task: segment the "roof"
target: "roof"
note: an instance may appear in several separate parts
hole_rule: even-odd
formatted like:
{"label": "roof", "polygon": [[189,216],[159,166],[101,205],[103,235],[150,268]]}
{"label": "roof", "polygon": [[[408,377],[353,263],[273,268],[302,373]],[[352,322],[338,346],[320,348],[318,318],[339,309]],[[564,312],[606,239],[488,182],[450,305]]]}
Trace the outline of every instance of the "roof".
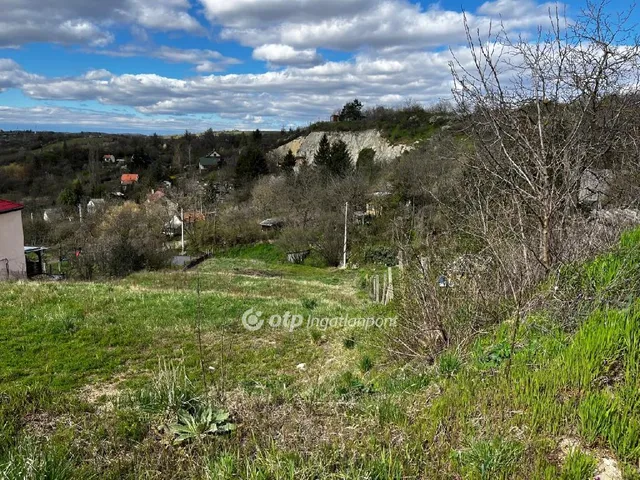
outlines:
{"label": "roof", "polygon": [[204,214],[199,212],[184,212],[183,218],[185,223],[193,223],[197,222],[204,221],[206,218]]}
{"label": "roof", "polygon": [[22,210],[24,207],[24,205],[6,200],[0,199],[0,214],[5,213]]}
{"label": "roof", "polygon": [[218,157],[207,156],[205,157],[201,157],[199,160],[200,165],[205,166],[216,166],[220,164],[221,160],[221,159],[218,155]]}
{"label": "roof", "polygon": [[160,200],[165,197],[165,193],[161,190],[159,189],[154,192],[147,195],[147,201],[150,202],[155,202]]}
{"label": "roof", "polygon": [[269,218],[259,223],[263,227],[271,227],[280,226],[284,223],[282,219],[276,218]]}
{"label": "roof", "polygon": [[49,249],[45,247],[25,246],[24,247],[24,252],[25,254],[32,253],[44,252],[45,251]]}
{"label": "roof", "polygon": [[98,199],[90,199],[88,203],[89,204],[104,204],[105,202],[105,200],[101,198],[96,198]]}
{"label": "roof", "polygon": [[121,177],[121,182],[137,182],[139,179],[139,175],[137,174],[123,174]]}

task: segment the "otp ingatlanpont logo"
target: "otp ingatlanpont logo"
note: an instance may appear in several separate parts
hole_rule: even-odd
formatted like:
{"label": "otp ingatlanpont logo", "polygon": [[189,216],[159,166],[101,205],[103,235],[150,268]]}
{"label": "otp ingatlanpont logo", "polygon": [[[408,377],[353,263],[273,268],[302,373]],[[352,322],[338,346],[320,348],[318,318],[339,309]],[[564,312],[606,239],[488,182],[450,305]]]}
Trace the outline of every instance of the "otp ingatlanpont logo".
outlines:
{"label": "otp ingatlanpont logo", "polygon": [[250,308],[242,314],[242,321],[243,325],[247,330],[252,331],[256,331],[263,327],[264,319],[261,318],[262,314],[260,311],[254,312],[254,308]]}

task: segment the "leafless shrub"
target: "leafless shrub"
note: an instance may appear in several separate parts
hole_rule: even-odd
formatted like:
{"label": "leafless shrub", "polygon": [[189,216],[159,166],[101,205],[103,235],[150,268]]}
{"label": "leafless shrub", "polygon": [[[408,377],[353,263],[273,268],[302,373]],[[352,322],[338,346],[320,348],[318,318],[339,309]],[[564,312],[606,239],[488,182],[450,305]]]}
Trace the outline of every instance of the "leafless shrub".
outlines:
{"label": "leafless shrub", "polygon": [[431,361],[444,349],[452,345],[459,346],[468,342],[482,329],[501,320],[510,306],[501,302],[505,295],[497,281],[492,257],[484,255],[475,256],[478,262],[470,262],[468,257],[461,257],[447,265],[435,252],[425,256],[406,248],[402,252],[404,267],[395,291],[398,307],[398,327],[389,333],[387,340],[389,351],[396,356]]}

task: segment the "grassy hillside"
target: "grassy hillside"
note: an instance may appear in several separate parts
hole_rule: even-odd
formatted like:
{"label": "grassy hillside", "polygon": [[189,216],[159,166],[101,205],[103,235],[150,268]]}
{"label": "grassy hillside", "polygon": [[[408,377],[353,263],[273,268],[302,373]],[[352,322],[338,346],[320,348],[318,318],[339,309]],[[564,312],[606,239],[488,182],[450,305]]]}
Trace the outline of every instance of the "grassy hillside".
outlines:
{"label": "grassy hillside", "polygon": [[[244,329],[239,319],[250,306],[269,315],[288,311],[321,316],[393,314],[371,304],[360,289],[360,273],[280,264],[270,258],[269,252],[233,252],[205,263],[199,272],[139,273],[117,283],[7,284],[0,293],[2,346],[0,353],[0,472],[7,478],[451,478],[489,479],[510,478],[593,479],[603,458],[615,459],[627,478],[639,478],[637,467],[640,457],[640,303],[637,299],[640,277],[640,230],[627,233],[615,250],[588,263],[566,267],[556,279],[540,287],[539,301],[519,330],[513,353],[509,350],[513,323],[508,319],[495,330],[480,333],[466,347],[448,350],[432,365],[402,364],[385,354],[379,332],[340,328],[283,330],[267,327],[253,333]],[[212,421],[206,414],[208,406],[228,412],[236,430],[230,433],[208,434]],[[176,442],[185,429],[191,432],[185,442]],[[199,361],[204,359],[206,387]],[[224,430],[225,414],[217,424]]]}

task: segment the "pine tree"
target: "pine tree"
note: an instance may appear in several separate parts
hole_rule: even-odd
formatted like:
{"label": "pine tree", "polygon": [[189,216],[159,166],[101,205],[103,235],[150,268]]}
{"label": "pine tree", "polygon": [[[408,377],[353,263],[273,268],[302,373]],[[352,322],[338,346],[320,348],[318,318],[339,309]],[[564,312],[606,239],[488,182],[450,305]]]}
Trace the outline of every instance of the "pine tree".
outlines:
{"label": "pine tree", "polygon": [[329,173],[338,176],[344,176],[352,169],[352,160],[345,142],[340,139],[331,145],[330,154],[330,158]]}
{"label": "pine tree", "polygon": [[359,153],[358,158],[356,163],[356,167],[357,171],[367,177],[371,178],[377,171],[375,159],[375,151],[371,148],[363,148]]}
{"label": "pine tree", "polygon": [[353,121],[360,120],[364,118],[362,111],[363,106],[361,102],[357,99],[352,102],[348,103],[343,107],[339,116],[341,121]]}
{"label": "pine tree", "polygon": [[243,150],[237,162],[235,174],[236,185],[241,185],[254,179],[261,175],[268,173],[268,167],[265,156],[260,148],[255,145],[251,145]]}
{"label": "pine tree", "polygon": [[291,149],[289,149],[281,164],[282,169],[286,172],[290,172],[294,169],[296,162],[296,160]]}
{"label": "pine tree", "polygon": [[321,169],[328,169],[331,162],[331,147],[330,143],[326,134],[324,134],[320,141],[318,149],[314,157],[314,162],[317,167]]}

